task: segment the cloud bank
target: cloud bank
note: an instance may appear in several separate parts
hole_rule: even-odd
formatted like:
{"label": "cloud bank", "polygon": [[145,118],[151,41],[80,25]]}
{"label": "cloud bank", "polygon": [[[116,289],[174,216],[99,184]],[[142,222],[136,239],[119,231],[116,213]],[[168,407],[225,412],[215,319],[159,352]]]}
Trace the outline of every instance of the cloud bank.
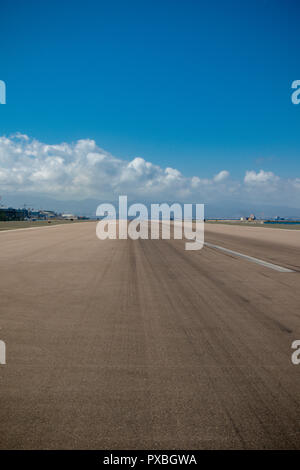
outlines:
{"label": "cloud bank", "polygon": [[0,137],[0,194],[7,194],[27,193],[51,197],[57,200],[83,200],[87,199],[106,200],[114,200],[121,194],[127,194],[130,199],[143,202],[168,201],[193,202],[202,202],[230,200],[238,200],[286,204],[293,203],[293,207],[300,207],[300,178],[283,179],[271,172],[246,170],[244,178],[240,181],[232,179],[228,170],[222,169],[210,178],[202,178],[198,175],[190,177],[185,176],[177,169],[168,167],[164,168],[147,161],[138,156],[129,161],[115,157],[97,146],[94,140],[86,139],[71,143],[63,143],[56,145],[49,145],[21,134],[16,134],[8,137]]}

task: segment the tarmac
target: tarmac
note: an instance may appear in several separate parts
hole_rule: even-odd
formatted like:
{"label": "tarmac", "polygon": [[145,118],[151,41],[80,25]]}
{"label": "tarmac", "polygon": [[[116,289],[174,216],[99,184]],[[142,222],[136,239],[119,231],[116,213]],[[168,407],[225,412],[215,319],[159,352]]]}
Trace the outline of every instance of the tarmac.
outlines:
{"label": "tarmac", "polygon": [[6,343],[6,364],[0,366],[0,449],[300,449],[300,366],[292,363],[292,341],[300,339],[300,233],[296,231],[211,224],[206,224],[205,242],[288,269],[293,272],[280,272],[237,255],[206,245],[200,251],[185,251],[184,240],[99,240],[96,236],[96,223],[82,223],[0,233],[0,339]]}

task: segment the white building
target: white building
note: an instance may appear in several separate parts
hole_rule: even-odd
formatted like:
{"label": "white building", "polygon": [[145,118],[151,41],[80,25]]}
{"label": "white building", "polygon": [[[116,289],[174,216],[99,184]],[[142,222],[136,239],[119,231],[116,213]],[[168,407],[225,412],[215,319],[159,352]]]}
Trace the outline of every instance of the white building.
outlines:
{"label": "white building", "polygon": [[72,214],[62,214],[62,218],[66,220],[77,220],[77,216],[76,216]]}

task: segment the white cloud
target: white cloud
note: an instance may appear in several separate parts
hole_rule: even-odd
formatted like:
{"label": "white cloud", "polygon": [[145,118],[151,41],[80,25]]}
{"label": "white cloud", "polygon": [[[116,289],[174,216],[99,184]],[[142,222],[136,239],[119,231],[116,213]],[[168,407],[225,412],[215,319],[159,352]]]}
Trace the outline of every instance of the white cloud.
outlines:
{"label": "white cloud", "polygon": [[222,170],[211,178],[204,178],[199,175],[188,177],[175,168],[163,168],[140,157],[134,158],[130,161],[117,158],[97,146],[94,140],[86,139],[71,143],[63,143],[55,145],[45,144],[22,134],[16,134],[9,137],[0,137],[0,195],[28,193],[52,197],[58,200],[81,200],[93,198],[99,200],[115,200],[119,194],[127,194],[130,199],[142,202],[158,201],[205,202],[222,202],[227,199],[239,201],[274,202],[300,204],[300,178],[285,180],[280,178],[272,172],[261,170],[257,172],[252,170],[246,172],[244,179],[240,181],[232,179],[228,170]]}
{"label": "white cloud", "polygon": [[221,171],[217,174],[214,176],[214,181],[217,182],[221,182],[225,180],[229,177],[230,173],[226,170],[223,170]]}
{"label": "white cloud", "polygon": [[[164,169],[138,156],[130,161],[119,159],[106,152],[97,146],[94,140],[80,140],[71,144],[63,143],[56,145],[50,145],[42,143],[25,135],[18,134],[8,137],[0,137],[0,179],[2,192],[24,192],[39,193],[61,199],[112,198],[121,193],[126,194],[132,198],[140,198],[149,199],[158,198],[162,200],[199,197],[202,188],[212,184],[215,180],[201,179],[197,177],[186,177],[177,169],[168,167]],[[228,172],[222,171],[218,176],[217,181],[224,180]]]}
{"label": "white cloud", "polygon": [[260,171],[256,173],[255,171],[246,171],[245,177],[244,178],[244,182],[247,184],[254,184],[277,183],[275,182],[279,181],[279,177],[277,176],[272,172],[265,172],[264,170],[260,170]]}

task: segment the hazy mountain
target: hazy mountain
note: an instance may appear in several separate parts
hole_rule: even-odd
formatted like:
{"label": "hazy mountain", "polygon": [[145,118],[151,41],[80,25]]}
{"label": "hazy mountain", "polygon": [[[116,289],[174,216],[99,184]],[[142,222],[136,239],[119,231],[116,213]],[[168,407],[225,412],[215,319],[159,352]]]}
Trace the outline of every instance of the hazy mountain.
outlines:
{"label": "hazy mountain", "polygon": [[[74,200],[66,201],[57,200],[47,197],[38,196],[35,194],[23,194],[19,193],[2,196],[1,203],[6,206],[21,207],[25,204],[27,208],[43,209],[48,210],[54,210],[60,212],[70,212],[80,215],[95,216],[97,206],[103,202],[112,202],[117,207],[117,201],[104,201],[92,199],[87,199],[79,201]],[[253,213],[258,217],[266,218],[278,216],[285,217],[300,217],[300,209],[291,207],[274,205],[260,204],[252,204],[244,202],[232,201],[226,201],[223,205],[211,203],[205,204],[205,216],[209,218],[223,218],[247,216]],[[165,201],[171,204],[173,201]],[[136,201],[129,201],[129,204]],[[145,204],[149,207],[149,203]]]}

